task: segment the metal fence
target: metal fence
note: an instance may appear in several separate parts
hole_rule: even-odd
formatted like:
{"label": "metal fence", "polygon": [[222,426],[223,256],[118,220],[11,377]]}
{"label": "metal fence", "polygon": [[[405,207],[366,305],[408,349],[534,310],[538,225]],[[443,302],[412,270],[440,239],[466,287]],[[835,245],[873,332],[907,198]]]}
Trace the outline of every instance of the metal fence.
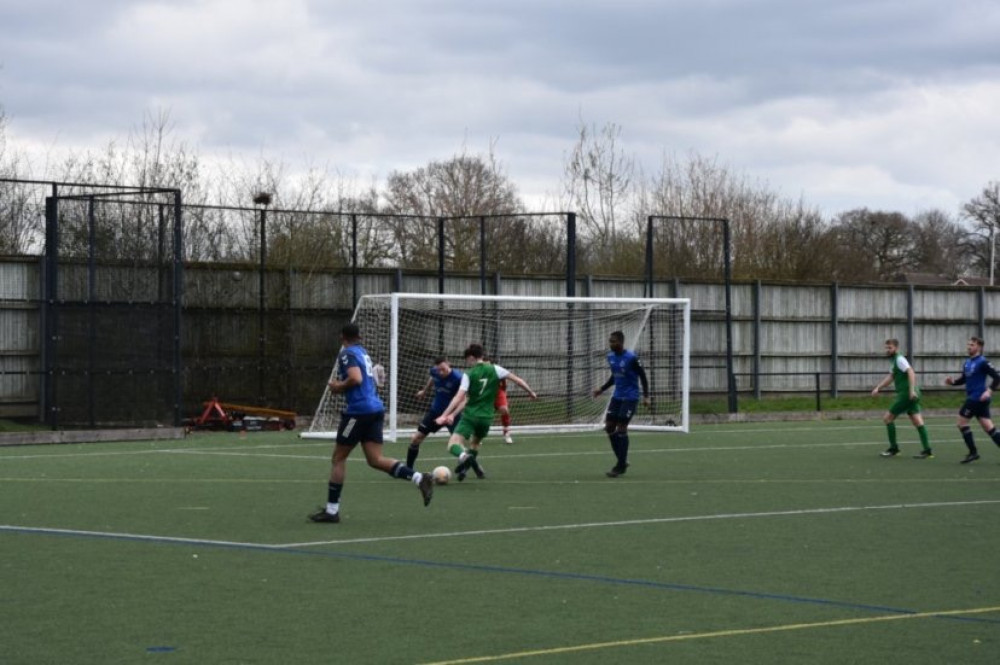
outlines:
{"label": "metal fence", "polygon": [[[210,397],[311,413],[329,374],[339,331],[362,294],[393,292],[615,297],[682,296],[692,299],[692,391],[729,395],[731,411],[737,395],[815,391],[819,374],[826,393],[870,389],[871,374],[884,371],[883,340],[897,337],[919,372],[951,372],[960,364],[966,339],[975,333],[990,341],[1000,322],[1000,288],[735,282],[730,280],[682,281],[656,275],[652,261],[653,221],[673,224],[677,218],[650,217],[646,270],[627,277],[577,274],[575,214],[557,213],[443,218],[270,209],[263,197],[255,208],[183,205],[179,190],[0,180],[0,184],[31,191],[20,210],[44,216],[46,242],[43,257],[0,257],[0,417],[29,417],[57,427],[76,426],[176,424]],[[223,226],[240,232],[226,236],[237,246],[212,249],[207,239]],[[728,268],[728,225],[724,219],[692,220],[717,225],[723,233],[720,258]],[[221,252],[246,258],[232,261],[211,252]]]}
{"label": "metal fence", "polygon": [[[175,401],[180,414],[191,415],[210,396],[310,413],[319,399],[337,349],[339,328],[352,314],[355,282],[360,293],[437,292],[440,285],[436,272],[376,269],[357,272],[268,269],[265,329],[260,329],[257,265],[245,263],[187,264],[183,270],[180,338],[180,398],[167,395],[167,388],[147,386],[167,366],[172,343],[161,300],[148,297],[101,305],[104,290],[120,289],[127,275],[132,293],[159,293],[163,270],[155,265],[94,264],[83,259],[62,261],[60,346],[55,362],[45,361],[44,324],[50,304],[44,296],[45,268],[41,258],[0,258],[0,414],[46,418],[46,382],[56,373],[57,425],[170,423]],[[948,287],[809,285],[753,282],[732,284],[733,369],[740,395],[815,391],[817,373],[822,375],[824,394],[870,390],[875,375],[888,371],[882,351],[884,339],[897,337],[920,373],[953,373],[959,369],[970,334],[1000,340],[1000,291],[979,287]],[[692,390],[696,393],[727,393],[725,296],[723,283],[668,281],[657,283],[657,294],[692,298]],[[560,277],[516,277],[494,274],[486,281],[489,294],[563,296],[566,282]],[[601,297],[643,297],[644,281],[584,277],[575,282],[577,295]],[[447,274],[443,286],[446,293],[481,293],[479,274]],[[73,300],[90,288],[95,302]]]}

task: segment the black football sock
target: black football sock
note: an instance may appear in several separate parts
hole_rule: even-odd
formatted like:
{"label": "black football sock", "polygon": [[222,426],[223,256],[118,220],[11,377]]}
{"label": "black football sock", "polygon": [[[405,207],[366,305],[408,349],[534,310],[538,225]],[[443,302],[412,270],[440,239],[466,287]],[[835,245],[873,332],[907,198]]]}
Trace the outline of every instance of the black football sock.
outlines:
{"label": "black football sock", "polygon": [[970,454],[976,454],[977,450],[971,430],[971,427],[965,426],[960,428],[962,436]]}
{"label": "black football sock", "polygon": [[608,435],[612,449],[614,454],[616,458],[616,467],[617,467],[621,458],[621,454],[620,449],[621,445],[618,433],[616,432]]}
{"label": "black football sock", "polygon": [[627,465],[629,446],[629,437],[626,431],[619,434],[619,469],[625,469]]}
{"label": "black football sock", "polygon": [[414,470],[410,467],[397,460],[392,467],[387,473],[394,478],[401,478],[409,481],[414,475]]}
{"label": "black football sock", "polygon": [[407,451],[406,466],[413,468],[415,465],[416,460],[419,454],[419,445],[410,444]]}

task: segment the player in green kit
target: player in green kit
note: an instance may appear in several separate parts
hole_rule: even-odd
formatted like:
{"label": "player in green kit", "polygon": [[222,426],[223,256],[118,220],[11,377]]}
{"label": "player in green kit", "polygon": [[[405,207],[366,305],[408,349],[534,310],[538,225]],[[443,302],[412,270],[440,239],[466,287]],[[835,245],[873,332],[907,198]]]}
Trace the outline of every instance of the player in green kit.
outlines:
{"label": "player in green kit", "polygon": [[926,427],[921,414],[920,395],[914,370],[903,354],[899,352],[899,341],[893,338],[885,341],[885,354],[893,360],[890,373],[873,388],[872,395],[877,395],[880,389],[894,383],[896,398],[885,414],[883,420],[887,429],[889,448],[880,454],[884,457],[891,457],[899,454],[900,450],[897,443],[895,420],[902,413],[907,413],[917,430],[923,450],[915,458],[924,459],[933,458]]}
{"label": "player in green kit", "polygon": [[483,346],[471,343],[463,355],[470,367],[464,375],[458,391],[448,406],[435,422],[442,425],[450,424],[460,411],[462,416],[448,443],[449,452],[460,459],[455,471],[459,481],[464,480],[467,470],[471,468],[480,479],[485,475],[477,460],[480,445],[487,435],[495,416],[494,404],[501,380],[505,379],[516,384],[528,393],[531,399],[536,399],[537,395],[524,380],[500,366],[485,361]]}

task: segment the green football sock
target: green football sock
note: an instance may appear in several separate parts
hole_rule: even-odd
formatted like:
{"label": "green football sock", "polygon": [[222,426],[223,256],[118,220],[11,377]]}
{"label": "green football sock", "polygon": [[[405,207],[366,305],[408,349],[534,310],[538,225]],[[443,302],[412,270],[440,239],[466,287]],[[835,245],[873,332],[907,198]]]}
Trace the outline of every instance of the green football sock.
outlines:
{"label": "green football sock", "polygon": [[897,441],[896,428],[895,423],[888,423],[886,426],[890,448],[894,449],[898,448]]}
{"label": "green football sock", "polygon": [[930,451],[929,436],[925,425],[920,425],[917,429],[922,447],[926,451]]}
{"label": "green football sock", "polygon": [[464,447],[457,443],[449,445],[449,453],[456,457],[460,457],[464,451]]}

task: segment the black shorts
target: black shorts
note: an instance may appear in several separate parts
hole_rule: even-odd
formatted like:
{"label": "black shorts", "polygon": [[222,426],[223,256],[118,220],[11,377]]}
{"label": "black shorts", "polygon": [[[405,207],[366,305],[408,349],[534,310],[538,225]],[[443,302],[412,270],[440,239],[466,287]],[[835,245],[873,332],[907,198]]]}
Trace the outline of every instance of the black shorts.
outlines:
{"label": "black shorts", "polygon": [[608,409],[606,415],[606,421],[627,425],[630,421],[635,413],[638,404],[638,400],[623,400],[612,398],[609,403]]}
{"label": "black shorts", "polygon": [[449,433],[453,433],[455,427],[461,418],[461,414],[455,417],[453,422],[449,425],[439,425],[434,420],[444,412],[433,413],[435,412],[427,412],[417,427],[417,431],[425,435],[425,436],[437,432],[443,427],[447,427]]}
{"label": "black shorts", "polygon": [[972,399],[967,399],[959,411],[959,415],[964,418],[969,419],[975,418],[980,419],[990,419],[990,400],[983,401]]}
{"label": "black shorts", "polygon": [[353,447],[359,443],[373,442],[383,444],[383,434],[384,412],[376,412],[378,413],[353,415],[342,414],[336,440],[338,445],[348,445]]}

